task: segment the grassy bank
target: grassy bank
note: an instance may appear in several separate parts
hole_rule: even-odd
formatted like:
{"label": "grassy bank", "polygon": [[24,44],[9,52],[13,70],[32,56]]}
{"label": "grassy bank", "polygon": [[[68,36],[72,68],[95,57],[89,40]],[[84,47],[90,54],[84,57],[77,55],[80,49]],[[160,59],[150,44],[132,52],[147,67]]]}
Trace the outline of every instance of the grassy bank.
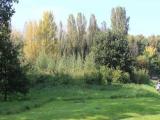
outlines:
{"label": "grassy bank", "polygon": [[[0,101],[0,120],[45,120],[59,120],[70,119],[68,120],[75,119],[98,120],[100,119],[104,120],[109,119],[119,119],[126,118],[145,119],[152,120],[148,118],[156,119],[160,117],[160,109],[159,105],[160,103],[159,99],[159,95],[152,86],[146,85],[142,85],[128,84],[124,85],[116,84],[118,85],[106,86],[62,86],[52,87],[54,86],[46,87],[38,86],[30,91],[26,98],[22,100],[16,100],[5,102]],[[149,116],[152,115],[153,117]]]}

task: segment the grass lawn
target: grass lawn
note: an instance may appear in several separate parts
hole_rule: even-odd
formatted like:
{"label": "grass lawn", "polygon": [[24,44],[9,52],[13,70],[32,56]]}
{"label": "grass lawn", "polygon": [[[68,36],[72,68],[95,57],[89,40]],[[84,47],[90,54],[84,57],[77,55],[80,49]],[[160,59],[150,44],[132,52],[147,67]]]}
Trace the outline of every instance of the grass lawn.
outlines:
{"label": "grass lawn", "polygon": [[152,86],[144,85],[137,85],[131,84],[129,85],[124,85],[102,86],[67,86],[51,87],[53,86],[47,87],[41,87],[33,89],[31,91],[25,100],[17,101],[0,102],[0,120],[117,120],[121,119],[132,120],[160,120],[160,97],[159,95]]}

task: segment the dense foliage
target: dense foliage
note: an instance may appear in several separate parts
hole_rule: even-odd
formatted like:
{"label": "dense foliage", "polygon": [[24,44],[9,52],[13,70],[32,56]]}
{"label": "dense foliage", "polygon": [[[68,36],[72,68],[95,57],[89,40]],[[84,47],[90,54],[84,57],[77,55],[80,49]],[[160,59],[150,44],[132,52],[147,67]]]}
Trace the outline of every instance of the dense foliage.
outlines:
{"label": "dense foliage", "polygon": [[[10,35],[10,19],[14,12],[12,6],[15,1],[8,1],[2,0],[1,5],[1,10],[0,25],[1,23],[0,40],[1,44],[0,49],[0,62],[1,66],[0,77],[2,95],[5,94],[17,92],[26,93],[28,89],[28,82],[31,82],[31,85],[35,86],[42,83],[51,82],[52,85],[73,84],[89,84],[104,85],[114,83],[131,83],[131,82],[139,84],[149,83],[149,77],[159,77],[160,69],[160,58],[159,54],[160,50],[160,36],[154,36],[146,37],[142,35],[133,36],[128,34],[130,17],[128,17],[125,8],[121,7],[113,8],[111,14],[111,28],[108,28],[105,21],[102,22],[101,27],[98,26],[97,20],[94,14],[91,15],[87,27],[87,20],[83,13],[78,13],[76,18],[73,14],[68,15],[66,29],[61,21],[59,26],[56,24],[54,14],[50,11],[43,12],[43,17],[38,21],[30,21],[25,24],[24,33],[19,32],[13,29]],[[27,65],[27,72],[23,73],[22,66]],[[27,73],[30,81],[26,80],[25,73]]]}
{"label": "dense foliage", "polygon": [[117,69],[115,68],[119,67],[122,70],[126,72],[132,73],[132,59],[129,52],[129,48],[127,39],[124,37],[119,36],[115,34],[111,31],[108,30],[106,33],[98,33],[96,37],[95,38],[95,59],[96,63],[100,64],[101,65],[105,65],[111,68]]}
{"label": "dense foliage", "polygon": [[83,13],[78,13],[76,19],[73,14],[70,14],[67,20],[67,25],[66,30],[63,25],[61,21],[58,27],[55,22],[53,12],[44,12],[42,19],[38,23],[38,21],[31,22],[26,23],[25,28],[24,34],[20,34],[18,38],[24,40],[22,49],[24,56],[25,60],[25,64],[29,64],[31,73],[33,71],[42,74],[48,74],[56,76],[57,75],[64,74],[82,79],[84,83],[95,84],[102,84],[116,82],[128,83],[132,82],[137,83],[146,83],[144,79],[139,82],[133,77],[139,73],[134,73],[135,69],[140,72],[139,74],[145,73],[147,79],[147,77],[157,76],[159,72],[159,43],[160,37],[156,36],[146,37],[142,35],[134,36],[128,34],[130,17],[127,16],[125,8],[120,7],[112,8],[111,21],[111,28],[107,28],[105,20],[102,22],[101,27],[98,26],[96,18],[94,14],[91,15],[88,26],[86,18]]}
{"label": "dense foliage", "polygon": [[8,94],[10,93],[14,94],[13,93],[17,92],[24,93],[24,94],[28,91],[27,87],[28,83],[25,77],[25,75],[21,68],[19,57],[19,46],[13,43],[10,38],[10,19],[14,12],[14,10],[12,7],[14,2],[18,2],[15,0],[1,0],[0,3],[0,93],[4,96],[4,100],[7,100]]}

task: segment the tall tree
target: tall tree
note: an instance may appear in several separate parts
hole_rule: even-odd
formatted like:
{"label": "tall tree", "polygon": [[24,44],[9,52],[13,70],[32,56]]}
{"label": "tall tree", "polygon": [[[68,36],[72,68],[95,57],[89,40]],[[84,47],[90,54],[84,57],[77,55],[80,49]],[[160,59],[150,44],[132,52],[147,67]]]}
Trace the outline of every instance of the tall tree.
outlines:
{"label": "tall tree", "polygon": [[94,42],[93,39],[94,41],[94,37],[97,31],[98,31],[98,27],[96,18],[94,14],[93,13],[90,17],[90,20],[88,30],[88,43],[89,49],[90,49]]}
{"label": "tall tree", "polygon": [[112,26],[112,30],[108,30],[108,32],[107,33],[101,32],[98,34],[97,35],[95,39],[96,41],[95,48],[96,62],[101,65],[105,65],[112,68],[116,69],[116,67],[119,67],[123,71],[131,73],[132,71],[132,64],[133,66],[132,58],[130,54],[128,42],[127,38],[128,32],[129,23],[129,18],[126,17],[126,13],[125,9],[121,7],[113,8],[112,12],[111,21]]}
{"label": "tall tree", "polygon": [[25,23],[24,32],[24,39],[28,41],[35,41],[39,38],[37,38],[38,29],[38,25],[36,21],[30,21]]}
{"label": "tall tree", "polygon": [[137,57],[138,53],[138,47],[137,42],[134,37],[135,36],[128,35],[129,49],[132,57],[135,57],[133,58]]}
{"label": "tall tree", "polygon": [[105,21],[104,20],[101,24],[101,30],[102,32],[106,32],[107,30],[107,25]]}
{"label": "tall tree", "polygon": [[57,31],[57,27],[55,22],[53,13],[49,11],[47,11],[43,13],[43,17],[40,21],[38,25],[38,41],[39,39],[42,43],[42,45],[46,53],[51,52],[55,52],[55,44],[57,39],[56,37]]}
{"label": "tall tree", "polygon": [[148,44],[148,40],[146,39],[147,38],[142,35],[138,35],[134,37],[137,42],[138,48],[138,54],[141,54],[142,55],[145,49],[145,48]]}
{"label": "tall tree", "polygon": [[38,32],[38,27],[37,22],[30,21],[25,24],[24,37],[24,49],[23,47],[24,55],[25,57],[28,62],[32,62],[35,61],[39,53],[40,46],[40,42],[38,41],[37,30]]}
{"label": "tall tree", "polygon": [[40,20],[39,25],[38,31],[39,39],[42,40],[55,40],[56,38],[57,27],[55,22],[53,13],[49,11],[45,11],[43,14],[43,18]]}
{"label": "tall tree", "polygon": [[79,50],[80,56],[84,59],[86,55],[87,45],[86,38],[85,34],[86,36],[86,26],[87,22],[85,17],[82,13],[78,13],[77,16],[77,26],[78,38]]}
{"label": "tall tree", "polygon": [[10,32],[11,34],[10,25],[11,18],[14,13],[13,4],[18,1],[16,0],[1,0],[0,3],[0,94],[1,92],[4,96],[4,100],[7,100],[7,97],[9,93],[16,93],[14,92],[26,93],[28,89],[27,88],[27,82],[25,78],[24,80],[24,75],[21,68],[19,58],[18,60],[19,51],[16,45],[13,44],[10,38]]}
{"label": "tall tree", "polygon": [[102,65],[108,66],[108,67],[116,69],[118,67],[122,70],[126,72],[127,72],[131,73],[132,69],[132,57],[130,55],[129,48],[127,40],[121,37],[121,38],[112,32],[113,31],[108,30],[106,33],[102,32],[98,32],[100,33],[96,34],[95,41],[96,42],[95,47],[95,60],[97,64]]}
{"label": "tall tree", "polygon": [[67,23],[67,38],[68,46],[67,46],[69,50],[68,50],[70,53],[75,55],[76,57],[78,54],[78,47],[77,32],[77,28],[75,19],[73,15],[71,15],[73,14],[69,15]]}
{"label": "tall tree", "polygon": [[61,21],[60,21],[59,25],[58,36],[58,40],[60,40],[61,41],[63,37],[63,25]]}
{"label": "tall tree", "polygon": [[127,35],[128,33],[129,27],[129,23],[130,17],[127,17],[125,8],[121,7],[115,7],[117,8],[113,8],[112,11],[111,18],[111,22],[112,30],[116,33],[121,34],[123,37],[123,35]]}
{"label": "tall tree", "polygon": [[66,45],[65,42],[65,31],[64,31],[62,22],[60,20],[59,26],[58,35],[58,39],[59,43],[58,41],[60,54],[61,56],[64,55]]}

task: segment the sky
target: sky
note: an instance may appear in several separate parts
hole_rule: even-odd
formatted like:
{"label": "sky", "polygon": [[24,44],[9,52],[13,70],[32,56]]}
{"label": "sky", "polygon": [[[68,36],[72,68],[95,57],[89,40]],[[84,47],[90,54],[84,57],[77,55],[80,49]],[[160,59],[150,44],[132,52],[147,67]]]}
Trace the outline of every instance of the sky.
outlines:
{"label": "sky", "polygon": [[110,27],[111,22],[110,21],[111,12],[112,8],[119,6],[125,7],[127,14],[127,16],[130,16],[130,26],[129,33],[134,35],[141,34],[148,36],[153,34],[158,35],[160,34],[160,0],[19,0],[18,4],[14,5],[16,12],[12,18],[12,27],[21,31],[23,30],[25,22],[32,20],[33,21],[37,21],[42,18],[42,16],[43,12],[47,10],[52,11],[55,17],[56,22],[58,25],[61,20],[66,27],[67,21],[67,19],[69,14],[74,14],[76,18],[76,16],[78,12],[82,12],[86,17],[88,22],[91,14],[94,13],[97,19],[98,24],[100,25],[102,21],[106,21],[107,25],[107,27]]}

